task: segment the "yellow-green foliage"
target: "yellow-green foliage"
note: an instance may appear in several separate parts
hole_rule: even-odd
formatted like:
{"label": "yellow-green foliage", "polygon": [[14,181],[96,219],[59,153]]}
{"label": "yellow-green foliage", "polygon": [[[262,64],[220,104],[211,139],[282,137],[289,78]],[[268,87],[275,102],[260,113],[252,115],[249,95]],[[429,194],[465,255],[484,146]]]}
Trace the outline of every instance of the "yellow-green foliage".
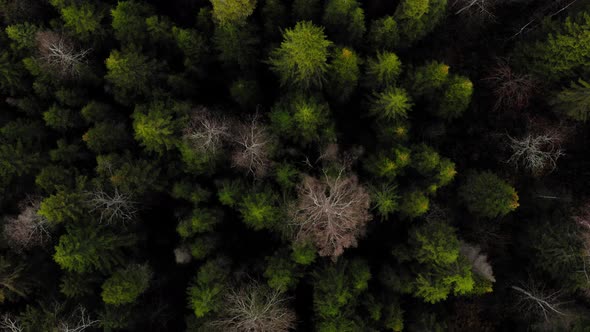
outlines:
{"label": "yellow-green foliage", "polygon": [[283,35],[283,40],[280,46],[272,51],[269,61],[272,70],[278,75],[282,85],[292,84],[305,89],[315,86],[321,86],[325,80],[325,75],[328,69],[327,63],[329,52],[328,48],[333,43],[326,39],[323,28],[314,25],[310,22],[304,21],[296,24],[294,28],[286,29]]}

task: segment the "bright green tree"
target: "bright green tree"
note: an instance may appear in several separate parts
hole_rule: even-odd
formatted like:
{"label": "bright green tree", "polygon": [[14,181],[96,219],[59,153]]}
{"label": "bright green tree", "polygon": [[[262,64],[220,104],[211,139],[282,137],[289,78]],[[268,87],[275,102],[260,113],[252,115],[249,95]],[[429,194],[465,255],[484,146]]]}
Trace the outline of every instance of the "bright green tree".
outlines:
{"label": "bright green tree", "polygon": [[177,136],[181,124],[179,120],[174,118],[174,113],[182,113],[186,106],[183,104],[163,102],[164,101],[156,101],[149,105],[137,105],[133,114],[133,126],[136,140],[149,151],[153,151],[161,154],[166,151],[174,148],[179,141]]}
{"label": "bright green tree", "polygon": [[272,51],[269,61],[271,68],[279,77],[282,85],[290,83],[305,89],[315,86],[320,86],[324,83],[326,74],[328,70],[327,60],[329,55],[329,48],[333,43],[327,40],[322,27],[318,27],[307,21],[303,21],[296,24],[294,28],[286,29],[283,34],[283,41],[280,46]]}
{"label": "bright green tree", "polygon": [[244,23],[247,18],[253,13],[256,6],[256,0],[236,0],[232,1],[216,0],[209,0],[212,4],[213,8],[212,16],[220,25],[235,24],[239,24]]}
{"label": "bright green tree", "polygon": [[369,58],[367,65],[367,79],[370,86],[377,87],[386,87],[395,84],[402,70],[402,66],[401,62],[396,54],[391,52],[378,52],[376,58]]}
{"label": "bright green tree", "polygon": [[65,27],[74,32],[78,36],[83,39],[85,39],[96,34],[101,28],[101,20],[103,19],[104,13],[95,7],[92,3],[85,2],[79,5],[73,5],[65,7],[61,9],[61,14],[65,24]]}
{"label": "bright green tree", "polygon": [[392,214],[399,209],[399,196],[397,192],[397,187],[393,185],[384,184],[380,186],[373,186],[371,189],[371,197],[372,203],[378,214],[385,220]]}
{"label": "bright green tree", "polygon": [[559,92],[551,102],[552,105],[555,111],[572,119],[585,122],[590,114],[590,84],[582,79],[578,79],[578,83],[572,82],[570,88],[566,88]]}
{"label": "bright green tree", "polygon": [[84,216],[84,198],[81,193],[63,190],[59,190],[54,194],[42,200],[38,214],[53,223],[57,223],[77,221]]}
{"label": "bright green tree", "polygon": [[382,92],[376,92],[372,97],[369,108],[369,113],[381,120],[393,121],[406,119],[408,116],[408,112],[411,111],[413,104],[411,99],[404,89],[400,88],[395,88],[391,87]]}
{"label": "bright green tree", "polygon": [[440,221],[435,221],[422,224],[412,229],[409,240],[411,244],[415,249],[414,258],[420,263],[444,266],[456,262],[459,256],[459,248],[460,244],[456,234],[456,230],[444,222]]}
{"label": "bright green tree", "polygon": [[424,214],[428,211],[429,207],[429,199],[425,194],[420,191],[416,190],[412,190],[405,193],[402,197],[400,207],[399,209],[402,215],[409,218],[415,218],[420,216]]}
{"label": "bright green tree", "polygon": [[242,216],[244,223],[256,230],[267,229],[272,229],[280,219],[280,211],[276,204],[277,204],[277,197],[272,191],[263,191],[261,192],[257,192],[246,194],[239,206],[239,210]]}
{"label": "bright green tree", "polygon": [[462,114],[468,107],[470,103],[473,90],[473,84],[468,78],[456,75],[453,75],[448,81],[443,94],[438,101],[439,106],[436,112],[438,116],[447,120],[451,120],[460,117]]}
{"label": "bright green tree", "polygon": [[116,234],[104,227],[97,227],[97,225],[86,224],[88,225],[71,226],[66,228],[67,232],[60,237],[59,242],[55,247],[55,253],[53,257],[56,262],[63,270],[81,273],[97,270],[105,272],[112,270],[115,266],[121,263],[123,258],[121,249],[134,245],[134,239],[129,236],[124,236]]}
{"label": "bright green tree", "polygon": [[518,200],[518,196],[514,188],[493,173],[486,171],[480,172],[473,172],[468,175],[464,183],[459,189],[459,195],[466,205],[469,211],[474,214],[481,217],[490,218],[501,217],[516,209],[519,205]]}
{"label": "bright green tree", "polygon": [[129,103],[131,99],[138,95],[149,94],[152,80],[154,79],[154,73],[158,68],[156,61],[150,59],[139,52],[132,50],[128,50],[121,52],[117,50],[113,50],[110,55],[106,60],[107,73],[104,78],[113,85],[113,92],[119,101],[123,103]]}
{"label": "bright green tree", "polygon": [[200,267],[196,277],[187,290],[189,306],[193,311],[196,317],[200,318],[206,315],[219,310],[223,304],[223,295],[228,286],[227,281],[229,272],[227,268],[227,263],[221,259],[217,259],[208,261]]}
{"label": "bright green tree", "polygon": [[141,265],[135,264],[116,271],[103,283],[101,296],[104,302],[108,304],[117,306],[125,304],[133,303],[142,293],[146,291],[149,285],[152,274],[151,270],[148,265]]}
{"label": "bright green tree", "polygon": [[420,97],[424,96],[433,97],[436,91],[442,88],[448,79],[449,73],[449,66],[435,61],[426,63],[425,65],[416,68],[410,75],[408,90],[412,93],[413,96]]}
{"label": "bright green tree", "polygon": [[556,28],[553,33],[548,34],[546,39],[538,41],[530,45],[523,45],[518,51],[519,56],[521,56],[523,65],[529,68],[541,77],[554,80],[570,76],[576,73],[578,69],[583,68],[590,60],[590,13],[582,11],[578,15],[572,16],[567,18],[564,23]]}

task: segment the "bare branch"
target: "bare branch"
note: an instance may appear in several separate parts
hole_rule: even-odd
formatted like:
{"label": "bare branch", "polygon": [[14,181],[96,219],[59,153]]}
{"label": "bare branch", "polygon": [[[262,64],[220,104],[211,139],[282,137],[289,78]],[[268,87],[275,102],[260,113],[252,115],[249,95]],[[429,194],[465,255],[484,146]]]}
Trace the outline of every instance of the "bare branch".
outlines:
{"label": "bare branch", "polygon": [[471,16],[478,19],[485,20],[492,20],[495,18],[495,14],[493,12],[496,5],[497,0],[454,0],[451,5],[451,9],[455,10],[455,15],[464,15]]}
{"label": "bare branch", "polygon": [[17,318],[14,318],[8,314],[4,314],[0,319],[0,330],[10,332],[23,332],[24,330]]}
{"label": "bare branch", "polygon": [[36,213],[40,207],[40,199],[36,198],[30,198],[20,203],[21,211],[17,217],[9,218],[4,226],[3,233],[10,247],[17,251],[21,251],[45,244],[51,239],[50,226],[48,220]]}
{"label": "bare branch", "polygon": [[238,124],[234,139],[237,147],[233,154],[232,158],[234,166],[245,170],[257,177],[263,177],[267,173],[271,166],[271,162],[269,157],[271,144],[271,139],[265,127],[258,122],[257,116],[254,116],[250,122]]}
{"label": "bare branch", "polygon": [[100,222],[106,222],[110,224],[115,221],[120,221],[124,223],[133,221],[135,218],[138,211],[137,208],[137,202],[133,201],[131,194],[123,193],[119,192],[119,190],[115,188],[114,193],[110,194],[101,190],[96,190],[92,192],[87,192],[87,203],[91,208],[91,212],[96,211],[100,212]]}
{"label": "bare branch", "polygon": [[42,62],[59,76],[66,78],[78,76],[82,67],[87,61],[87,56],[92,50],[88,49],[77,50],[72,41],[59,33],[48,31],[42,32],[38,32],[36,38],[38,46],[40,58]]}
{"label": "bare branch", "polygon": [[358,179],[354,176],[344,178],[341,170],[337,177],[333,177],[326,175],[322,181],[312,177],[306,176],[299,188],[299,197],[298,202],[291,212],[295,225],[299,227],[296,240],[310,240],[318,247],[320,256],[332,256],[333,261],[342,254],[345,248],[357,246],[357,240],[364,232],[365,226],[372,218],[369,212],[370,198],[366,189],[358,183]]}
{"label": "bare branch", "polygon": [[537,127],[534,123],[529,129],[527,134],[519,138],[515,138],[506,134],[508,148],[511,150],[511,155],[507,162],[513,164],[517,168],[521,165],[533,175],[540,175],[546,173],[550,173],[556,169],[558,159],[565,154],[560,144],[565,140],[565,130],[561,127],[549,127],[545,126]]}
{"label": "bare branch", "polygon": [[205,108],[201,107],[193,112],[191,119],[184,131],[184,139],[190,143],[191,147],[197,151],[209,153],[215,153],[222,147],[224,139],[227,139],[230,135],[230,128],[228,120],[220,116],[215,115]]}
{"label": "bare branch", "polygon": [[536,87],[536,83],[531,75],[523,75],[515,73],[506,61],[499,61],[498,65],[491,71],[488,77],[484,79],[489,82],[493,90],[494,95],[496,98],[496,102],[494,106],[494,110],[514,110],[518,111],[527,107]]}
{"label": "bare branch", "polygon": [[294,311],[286,305],[288,300],[281,292],[271,289],[267,286],[253,282],[238,289],[230,289],[225,297],[224,304],[219,318],[209,323],[211,326],[219,328],[223,331],[232,332],[242,332],[246,331],[259,332],[285,332],[294,328],[296,316]]}
{"label": "bare branch", "polygon": [[72,314],[67,320],[58,323],[58,332],[81,332],[87,329],[91,328],[99,323],[101,321],[91,319],[85,308],[80,305]]}
{"label": "bare branch", "polygon": [[530,281],[529,284],[522,287],[512,285],[511,288],[518,293],[518,306],[525,314],[544,317],[545,321],[549,321],[554,316],[564,316],[566,315],[561,308],[566,302],[560,301],[561,291],[557,291],[552,293],[547,292],[541,287]]}

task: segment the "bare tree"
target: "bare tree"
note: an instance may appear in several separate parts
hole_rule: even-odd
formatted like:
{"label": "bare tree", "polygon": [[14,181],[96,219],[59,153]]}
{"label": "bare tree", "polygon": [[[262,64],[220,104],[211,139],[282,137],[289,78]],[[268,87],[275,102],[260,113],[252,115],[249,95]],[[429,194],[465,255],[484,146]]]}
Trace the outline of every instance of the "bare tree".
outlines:
{"label": "bare tree", "polygon": [[120,221],[124,223],[129,222],[134,220],[138,211],[137,208],[137,204],[132,198],[132,194],[122,193],[119,190],[115,188],[113,193],[111,194],[99,189],[86,193],[87,197],[86,201],[91,209],[90,212],[97,211],[100,213],[100,222],[104,222],[111,223],[115,221]]}
{"label": "bare tree", "polygon": [[465,257],[466,257],[471,264],[473,272],[487,280],[491,282],[496,282],[491,265],[488,261],[487,255],[481,253],[481,250],[479,246],[471,245],[462,241],[460,249],[460,253]]}
{"label": "bare tree", "polygon": [[494,7],[496,6],[497,0],[455,0],[451,3],[451,7],[454,10],[456,15],[464,15],[471,16],[480,20],[492,20],[495,18],[494,11]]}
{"label": "bare tree", "polygon": [[498,110],[502,109],[519,111],[527,107],[536,87],[536,83],[532,76],[515,73],[505,60],[500,60],[496,66],[491,71],[485,80],[491,85],[496,101],[494,106],[494,110]]}
{"label": "bare tree", "polygon": [[60,320],[58,323],[57,330],[60,332],[81,332],[93,327],[97,325],[101,321],[91,319],[85,307],[79,306],[73,311],[71,315],[64,320]]}
{"label": "bare tree", "polygon": [[280,292],[265,285],[260,285],[255,282],[251,283],[237,289],[230,289],[225,297],[223,307],[218,318],[209,323],[212,327],[216,327],[225,332],[285,332],[294,328],[296,317],[294,310],[287,306],[288,299]]}
{"label": "bare tree", "polygon": [[87,61],[87,56],[91,51],[91,49],[76,49],[73,42],[60,33],[49,31],[37,32],[36,39],[40,58],[42,62],[59,76],[66,78],[78,76],[82,67]]}
{"label": "bare tree", "polygon": [[561,291],[549,292],[545,290],[542,286],[530,281],[527,285],[519,286],[511,286],[512,289],[517,292],[517,307],[525,314],[535,317],[543,317],[547,321],[556,316],[567,316],[562,307],[566,302],[560,300],[561,295]]}
{"label": "bare tree", "polygon": [[364,234],[366,224],[373,218],[369,213],[370,201],[370,196],[367,190],[359,184],[356,176],[344,177],[342,169],[336,177],[325,174],[324,179],[320,180],[310,176],[306,176],[299,187],[298,194],[298,201],[292,209],[291,214],[295,224],[299,229],[296,236],[297,240],[311,240],[318,249],[321,256],[331,256],[334,261],[342,254],[345,248],[357,246],[357,238]]}
{"label": "bare tree", "polygon": [[184,139],[189,142],[192,148],[198,151],[209,153],[215,153],[222,147],[223,141],[230,136],[230,128],[229,121],[223,117],[212,114],[211,112],[204,107],[200,107],[193,112],[191,119],[184,131]]}
{"label": "bare tree", "polygon": [[233,139],[237,147],[232,155],[232,159],[234,167],[240,168],[245,170],[257,177],[263,177],[268,171],[271,165],[271,161],[269,157],[271,146],[271,138],[265,127],[259,121],[255,115],[251,121],[243,123],[237,125]]}
{"label": "bare tree", "polygon": [[3,232],[9,246],[17,251],[21,251],[29,249],[35,246],[43,245],[51,239],[50,226],[48,221],[37,213],[40,207],[40,199],[36,198],[30,198],[20,203],[21,213],[15,217],[8,218],[4,226]]}
{"label": "bare tree", "polygon": [[560,126],[556,127],[552,127],[544,125],[539,126],[532,124],[525,135],[519,138],[514,138],[506,133],[507,145],[512,154],[506,162],[511,163],[517,167],[522,166],[529,172],[534,175],[539,175],[552,172],[557,166],[557,160],[565,154],[560,144],[566,139],[565,130]]}
{"label": "bare tree", "polygon": [[0,330],[8,332],[23,332],[24,330],[17,318],[15,318],[8,314],[4,314],[0,319]]}

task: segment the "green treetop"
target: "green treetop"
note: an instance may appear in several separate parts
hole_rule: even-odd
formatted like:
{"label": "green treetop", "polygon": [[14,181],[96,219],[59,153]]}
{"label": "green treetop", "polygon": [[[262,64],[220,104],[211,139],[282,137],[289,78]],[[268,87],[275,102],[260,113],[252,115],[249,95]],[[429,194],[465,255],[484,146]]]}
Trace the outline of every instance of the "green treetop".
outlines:
{"label": "green treetop", "polygon": [[224,0],[209,0],[212,4],[213,8],[212,16],[220,25],[231,24],[239,24],[244,23],[247,18],[253,13],[256,6],[256,0],[234,0],[230,1]]}
{"label": "green treetop", "polygon": [[371,115],[375,116],[381,120],[393,121],[406,119],[408,117],[408,113],[411,109],[413,105],[411,99],[404,89],[391,87],[382,92],[375,93],[371,101],[369,112]]}
{"label": "green treetop", "polygon": [[67,232],[60,237],[59,242],[55,247],[55,253],[53,257],[56,263],[63,269],[67,271],[72,271],[80,273],[87,272],[92,270],[109,271],[117,264],[121,263],[123,257],[121,251],[122,248],[134,245],[133,237],[117,235],[103,227],[99,227],[89,224],[74,227],[67,227]]}
{"label": "green treetop", "polygon": [[580,78],[577,83],[572,82],[570,88],[567,88],[559,92],[551,102],[552,105],[555,111],[572,119],[585,122],[590,114],[590,84]]}
{"label": "green treetop", "polygon": [[101,297],[106,304],[117,305],[132,303],[148,288],[152,273],[148,265],[132,265],[118,270],[103,283]]}
{"label": "green treetop", "polygon": [[402,70],[402,66],[401,62],[396,54],[391,52],[379,52],[376,57],[368,60],[367,74],[369,86],[378,87],[387,87],[395,83],[399,76]]}
{"label": "green treetop", "polygon": [[484,171],[482,172],[476,172],[469,174],[464,184],[459,189],[459,194],[461,198],[465,203],[469,211],[478,216],[488,218],[501,217],[516,209],[519,205],[518,200],[518,196],[514,188],[491,172]]}
{"label": "green treetop", "polygon": [[326,4],[323,19],[323,24],[326,28],[330,36],[332,36],[336,42],[345,44],[354,45],[360,43],[366,30],[364,12],[357,0],[328,0]]}
{"label": "green treetop", "polygon": [[310,22],[305,21],[296,23],[294,28],[286,29],[283,35],[283,41],[279,47],[272,51],[269,61],[271,68],[279,77],[282,85],[292,84],[305,89],[315,86],[321,86],[325,80],[325,75],[328,70],[327,60],[329,55],[329,48],[333,43],[327,40],[322,27],[315,26]]}

